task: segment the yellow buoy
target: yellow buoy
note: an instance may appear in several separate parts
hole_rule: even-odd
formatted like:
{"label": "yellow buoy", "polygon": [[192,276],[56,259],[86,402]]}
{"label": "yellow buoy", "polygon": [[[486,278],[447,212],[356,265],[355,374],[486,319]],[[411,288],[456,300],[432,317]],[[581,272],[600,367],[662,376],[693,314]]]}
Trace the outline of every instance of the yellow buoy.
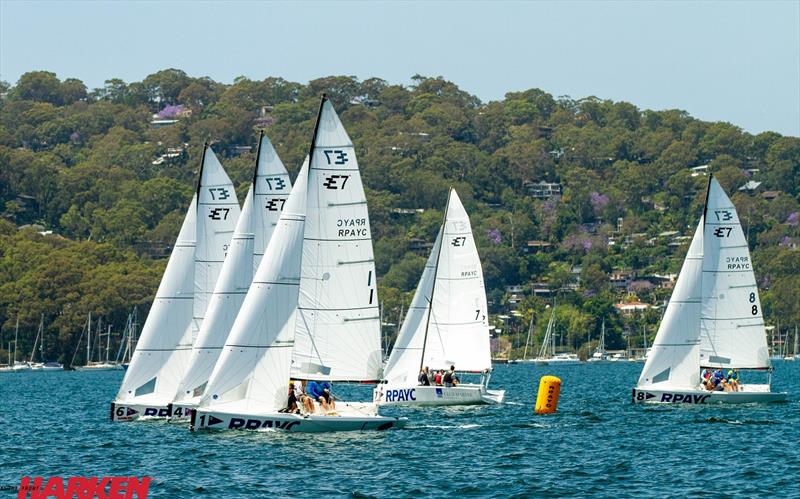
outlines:
{"label": "yellow buoy", "polygon": [[560,393],[561,381],[558,377],[546,375],[540,379],[540,382],[535,407],[535,414],[548,414],[556,412]]}

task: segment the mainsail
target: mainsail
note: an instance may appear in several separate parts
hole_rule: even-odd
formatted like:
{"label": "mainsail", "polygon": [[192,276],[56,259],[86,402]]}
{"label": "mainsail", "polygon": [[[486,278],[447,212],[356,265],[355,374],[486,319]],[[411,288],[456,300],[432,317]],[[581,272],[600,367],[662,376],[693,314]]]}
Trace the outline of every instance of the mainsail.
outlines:
{"label": "mainsail", "polygon": [[654,343],[646,361],[638,382],[639,388],[658,384],[675,388],[694,388],[699,385],[700,323],[701,291],[703,252],[703,233],[704,221],[701,217],[658,330]]}
{"label": "mainsail", "polygon": [[261,133],[253,182],[249,189],[232,239],[205,317],[193,346],[188,368],[175,400],[189,400],[202,394],[250,285],[255,270],[265,250],[267,243],[278,220],[290,188],[288,173],[268,139]]}
{"label": "mainsail", "polygon": [[292,352],[295,319],[300,279],[308,170],[307,159],[297,178],[254,279],[211,376],[206,390],[200,403],[200,407],[218,407],[224,404],[243,404],[240,410],[273,411],[282,408],[285,404]]}
{"label": "mainsail", "polygon": [[117,396],[117,401],[134,402],[135,398],[147,396],[148,403],[168,403],[172,400],[188,364],[193,338],[205,313],[205,306],[212,291],[240,211],[233,185],[211,149],[205,146],[197,189],[183,223],[134,353]]}
{"label": "mainsail", "polygon": [[415,381],[421,367],[426,366],[435,369],[447,369],[453,364],[461,371],[480,372],[491,368],[487,305],[481,265],[468,216],[455,190],[451,189],[443,223],[393,350],[388,361],[384,378],[391,382]]}
{"label": "mainsail", "polygon": [[770,364],[761,305],[748,246],[735,207],[716,179],[712,177],[709,182],[705,212],[705,221],[703,233],[704,256],[703,261],[700,365],[710,367],[733,367],[747,369],[768,369]]}
{"label": "mainsail", "polygon": [[378,379],[381,365],[380,326],[376,277],[367,204],[353,145],[330,102],[323,96],[311,147],[301,279],[292,373],[295,378],[347,381],[374,381]]}

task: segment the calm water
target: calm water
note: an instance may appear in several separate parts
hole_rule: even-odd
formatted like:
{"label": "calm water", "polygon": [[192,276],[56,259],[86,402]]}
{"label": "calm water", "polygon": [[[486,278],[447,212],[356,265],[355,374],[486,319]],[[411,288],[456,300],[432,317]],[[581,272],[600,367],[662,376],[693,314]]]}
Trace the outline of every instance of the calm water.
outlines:
{"label": "calm water", "polygon": [[[642,364],[583,365],[548,368],[525,365],[497,366],[491,385],[507,390],[507,405],[442,409],[397,409],[385,412],[409,416],[409,428],[377,433],[316,435],[242,432],[190,433],[186,426],[156,422],[110,424],[107,407],[121,380],[122,372],[89,373],[79,372],[0,374],[0,485],[18,485],[22,476],[152,475],[151,497],[214,497],[335,496],[341,497],[632,496],[800,496],[800,362],[780,362],[776,367],[773,388],[790,392],[789,403],[757,406],[661,407],[633,406],[628,400]],[[538,378],[544,374],[555,374],[564,380],[558,415],[534,416],[532,410]],[[338,392],[370,397],[367,386],[337,387]]]}

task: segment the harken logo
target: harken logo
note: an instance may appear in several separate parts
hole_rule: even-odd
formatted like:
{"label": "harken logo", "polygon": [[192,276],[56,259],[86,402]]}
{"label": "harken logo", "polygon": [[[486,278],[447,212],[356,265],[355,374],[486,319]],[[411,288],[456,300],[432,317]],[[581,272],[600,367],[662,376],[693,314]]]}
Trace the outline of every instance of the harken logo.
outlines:
{"label": "harken logo", "polygon": [[141,478],[124,476],[110,477],[70,477],[66,479],[62,477],[50,477],[46,479],[42,477],[26,477],[22,477],[17,497],[19,499],[45,499],[49,498],[68,499],[143,499],[147,497],[151,478],[146,476]]}

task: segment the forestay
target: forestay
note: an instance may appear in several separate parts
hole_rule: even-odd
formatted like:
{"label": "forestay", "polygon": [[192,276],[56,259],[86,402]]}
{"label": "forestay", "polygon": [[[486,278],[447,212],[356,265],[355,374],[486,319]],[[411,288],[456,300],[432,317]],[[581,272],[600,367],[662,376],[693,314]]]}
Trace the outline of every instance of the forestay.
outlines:
{"label": "forestay", "polygon": [[654,385],[667,388],[696,388],[699,384],[700,324],[701,291],[703,252],[703,233],[704,221],[702,217],[695,232],[653,344],[638,382],[638,387],[648,387]]}
{"label": "forestay", "polygon": [[770,364],[760,301],[747,242],[744,236],[737,213],[731,201],[715,178],[710,178],[705,215],[703,272],[702,287],[703,297],[701,315],[701,342],[700,365],[714,367],[733,367],[747,369],[767,369]]}
{"label": "forestay", "polygon": [[451,189],[443,225],[427,263],[402,329],[387,365],[385,379],[398,382],[415,380],[421,366],[427,366],[433,369],[445,369],[454,364],[458,370],[478,372],[491,369],[487,306],[481,265],[468,216],[455,190]]}
{"label": "forestay", "polygon": [[224,404],[236,404],[240,410],[261,411],[270,412],[284,407],[292,352],[295,319],[300,279],[304,225],[305,198],[308,174],[307,159],[297,178],[257,272],[206,388],[200,407],[218,407]]}
{"label": "forestay", "polygon": [[187,400],[201,395],[241,306],[271,234],[279,218],[290,189],[288,174],[267,137],[261,134],[253,180],[244,203],[229,249],[221,270],[206,315],[193,346],[188,369],[177,394],[176,401]]}
{"label": "forestay", "polygon": [[132,402],[135,397],[150,395],[147,400],[167,403],[171,401],[186,370],[194,332],[205,311],[201,309],[212,291],[240,211],[233,185],[211,149],[205,147],[197,190],[188,211],[131,361],[117,396],[118,401]]}
{"label": "forestay", "polygon": [[295,378],[349,381],[373,381],[378,379],[381,365],[380,330],[376,277],[367,204],[353,145],[329,101],[323,97],[311,147],[301,281],[292,373]]}

